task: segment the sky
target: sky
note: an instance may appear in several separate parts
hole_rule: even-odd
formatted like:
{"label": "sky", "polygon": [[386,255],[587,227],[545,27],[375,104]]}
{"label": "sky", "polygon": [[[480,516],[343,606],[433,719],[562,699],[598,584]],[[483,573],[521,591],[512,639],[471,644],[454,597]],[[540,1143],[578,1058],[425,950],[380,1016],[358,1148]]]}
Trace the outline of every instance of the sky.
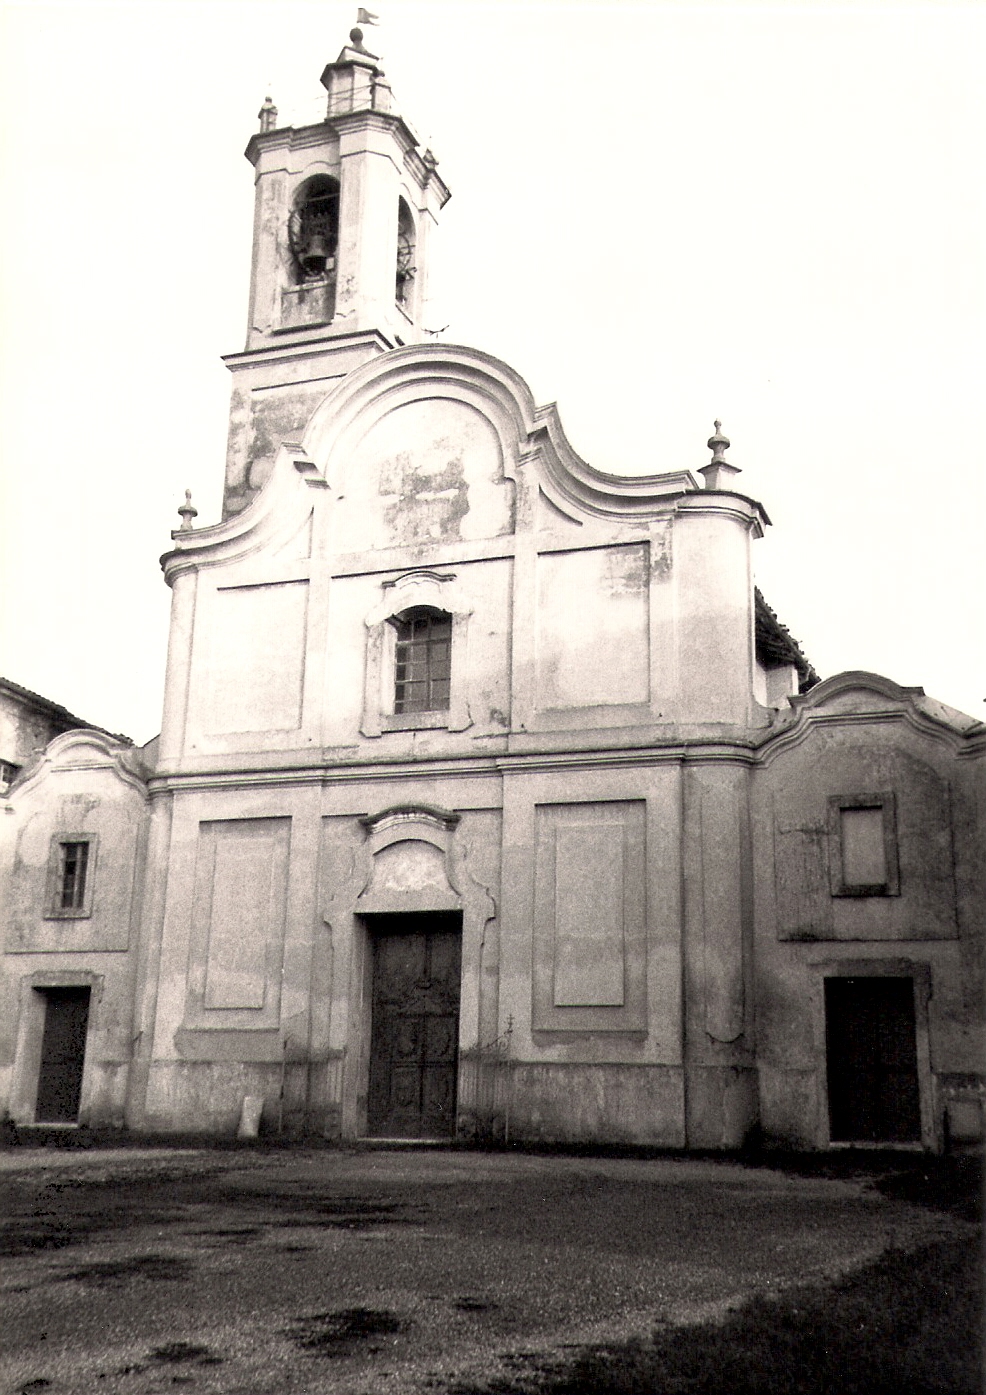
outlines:
{"label": "sky", "polygon": [[[434,256],[430,328],[506,360],[528,380],[538,402],[556,401],[572,447],[596,468],[627,475],[702,467],[715,418],[721,418],[740,490],[762,501],[774,525],[753,551],[759,586],[822,676],[859,668],[878,672],[985,720],[986,454],[983,444],[986,184],[982,171],[986,7],[978,3],[674,3],[670,0],[379,1],[366,44],[381,56],[401,112],[435,154],[451,191]],[[159,730],[170,596],[158,569],[187,487],[204,525],[219,519],[230,377],[219,356],[244,348],[252,220],[252,170],[242,155],[268,91],[285,126],[322,119],[320,72],[344,45],[356,6],[283,0],[0,1],[4,111],[0,127],[0,450],[0,673],[142,744]]]}

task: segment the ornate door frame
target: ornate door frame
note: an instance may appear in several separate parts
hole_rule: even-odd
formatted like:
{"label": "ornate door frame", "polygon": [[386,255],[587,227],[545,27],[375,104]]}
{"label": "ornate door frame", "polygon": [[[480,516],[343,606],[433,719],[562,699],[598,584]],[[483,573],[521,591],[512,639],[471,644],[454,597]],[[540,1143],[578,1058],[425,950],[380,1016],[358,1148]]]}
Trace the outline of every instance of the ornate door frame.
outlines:
{"label": "ornate door frame", "polygon": [[[356,852],[351,875],[327,901],[323,917],[331,938],[334,965],[345,975],[349,1012],[345,1030],[345,1056],[340,1080],[341,1134],[346,1139],[366,1134],[372,1002],[372,955],[367,917],[377,914],[454,911],[462,914],[462,945],[459,1038],[460,1053],[476,1045],[479,1038],[480,985],[486,925],[497,913],[491,892],[473,877],[468,866],[468,846],[459,829],[462,816],[452,811],[420,802],[389,806],[359,819],[365,837]],[[459,1111],[469,1106],[460,1068],[457,1095]]]}

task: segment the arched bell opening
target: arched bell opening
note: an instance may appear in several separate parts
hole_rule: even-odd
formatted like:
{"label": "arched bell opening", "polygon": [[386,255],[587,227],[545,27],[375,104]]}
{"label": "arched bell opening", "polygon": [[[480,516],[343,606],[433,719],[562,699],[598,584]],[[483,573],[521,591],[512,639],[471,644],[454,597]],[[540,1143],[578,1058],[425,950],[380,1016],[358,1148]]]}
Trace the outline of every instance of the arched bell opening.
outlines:
{"label": "arched bell opening", "polygon": [[288,240],[291,254],[293,280],[296,285],[333,278],[335,273],[338,238],[339,206],[339,183],[329,176],[317,175],[306,181],[297,192],[288,223]]}
{"label": "arched bell opening", "polygon": [[397,304],[410,314],[413,285],[415,276],[416,232],[413,214],[402,196],[398,202],[398,226],[395,277],[395,297]]}

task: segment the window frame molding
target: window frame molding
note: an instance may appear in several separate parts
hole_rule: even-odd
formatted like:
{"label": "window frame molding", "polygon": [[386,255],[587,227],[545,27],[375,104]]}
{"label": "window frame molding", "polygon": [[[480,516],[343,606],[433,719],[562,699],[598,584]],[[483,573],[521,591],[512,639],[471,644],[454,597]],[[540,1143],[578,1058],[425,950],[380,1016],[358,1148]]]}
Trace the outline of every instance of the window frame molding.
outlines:
{"label": "window frame molding", "polygon": [[[389,732],[429,729],[464,731],[472,725],[468,696],[468,631],[472,610],[456,583],[455,573],[425,569],[417,569],[382,583],[383,596],[365,618],[366,648],[363,715],[360,728],[362,735],[374,738]],[[449,705],[446,710],[399,713],[394,712],[397,631],[393,621],[403,613],[417,607],[423,607],[450,615],[452,622]]]}
{"label": "window frame molding", "polygon": [[[830,796],[828,800],[828,838],[830,893],[832,897],[853,898],[897,896],[901,895],[898,847],[895,792],[891,791]],[[881,883],[851,883],[846,880],[842,830],[842,811],[866,810],[879,808],[882,812],[884,857],[887,878]]]}
{"label": "window frame molding", "polygon": [[[90,832],[58,831],[51,836],[48,864],[44,920],[74,920],[91,918],[96,867],[98,852],[98,834]],[[65,844],[88,844],[83,894],[80,907],[62,907],[61,902],[63,885],[61,849]]]}

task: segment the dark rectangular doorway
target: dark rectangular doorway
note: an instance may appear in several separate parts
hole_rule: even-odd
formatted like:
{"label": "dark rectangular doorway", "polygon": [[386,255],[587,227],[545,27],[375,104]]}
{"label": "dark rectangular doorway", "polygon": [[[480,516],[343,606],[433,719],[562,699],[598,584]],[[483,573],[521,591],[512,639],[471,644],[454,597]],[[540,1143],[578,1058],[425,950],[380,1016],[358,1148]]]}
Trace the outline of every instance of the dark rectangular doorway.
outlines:
{"label": "dark rectangular doorway", "polygon": [[38,1123],[76,1123],[79,1115],[90,998],[90,989],[86,987],[67,987],[40,990],[45,1001],[45,1013],[35,1118]]}
{"label": "dark rectangular doorway", "polygon": [[921,1130],[913,980],[908,977],[848,977],[825,979],[826,1037],[830,1138],[833,1142],[919,1143]]}
{"label": "dark rectangular doorway", "polygon": [[410,1138],[441,1138],[455,1135],[461,957],[461,912],[439,913],[376,915],[365,918],[371,936],[373,984],[367,1130],[371,1137]]}

